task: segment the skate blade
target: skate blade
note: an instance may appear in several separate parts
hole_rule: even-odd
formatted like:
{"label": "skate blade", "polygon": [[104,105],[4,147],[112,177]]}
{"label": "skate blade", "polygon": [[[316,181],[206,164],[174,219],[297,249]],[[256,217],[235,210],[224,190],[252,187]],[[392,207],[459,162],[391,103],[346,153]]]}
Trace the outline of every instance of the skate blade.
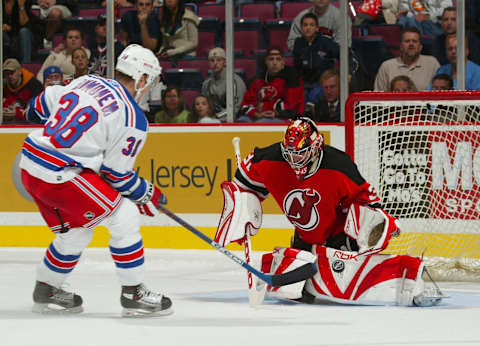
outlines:
{"label": "skate blade", "polygon": [[47,314],[77,314],[83,312],[83,307],[81,306],[74,307],[70,308],[66,308],[52,303],[34,303],[33,307],[32,308],[32,312],[36,313]]}
{"label": "skate blade", "polygon": [[160,316],[166,316],[174,313],[173,308],[169,308],[164,310],[153,311],[142,309],[136,309],[124,308],[122,311],[122,317],[133,318],[153,317]]}

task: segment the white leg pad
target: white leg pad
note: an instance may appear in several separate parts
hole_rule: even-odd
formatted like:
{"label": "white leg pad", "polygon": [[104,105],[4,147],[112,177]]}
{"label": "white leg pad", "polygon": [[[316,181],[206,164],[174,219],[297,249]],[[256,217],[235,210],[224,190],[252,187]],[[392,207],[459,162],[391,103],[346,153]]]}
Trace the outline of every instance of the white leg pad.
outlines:
{"label": "white leg pad", "polygon": [[355,252],[342,251],[321,246],[314,246],[312,250],[317,254],[319,271],[311,279],[307,280],[305,287],[306,291],[311,294],[318,300],[332,301],[349,304],[382,305],[412,305],[414,296],[422,292],[424,288],[424,283],[421,277],[423,267],[423,263],[420,259],[409,256],[391,255],[378,255],[360,256]]}

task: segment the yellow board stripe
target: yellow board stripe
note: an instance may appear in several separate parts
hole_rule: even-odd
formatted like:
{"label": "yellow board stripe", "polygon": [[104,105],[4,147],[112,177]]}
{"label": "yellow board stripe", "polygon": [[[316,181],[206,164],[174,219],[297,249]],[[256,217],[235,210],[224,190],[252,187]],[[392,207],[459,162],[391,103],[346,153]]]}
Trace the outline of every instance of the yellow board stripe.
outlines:
{"label": "yellow board stripe", "polygon": [[[392,239],[384,252],[394,254],[408,254],[414,256],[422,256],[425,249],[425,256],[480,258],[480,235],[472,234],[443,234],[421,233],[403,233],[400,237]],[[179,226],[142,226],[141,230],[146,248],[197,249],[212,249],[211,246],[187,230]],[[54,234],[45,226],[0,226],[0,247],[47,247],[54,238]],[[276,229],[266,228],[260,230],[258,234],[252,238],[253,251],[271,251],[276,246],[289,247],[294,230],[288,229]],[[105,227],[96,227],[90,247],[108,247],[109,233]],[[199,230],[209,237],[213,239],[216,227],[198,227]],[[233,243],[226,247],[231,250],[242,250],[243,246]]]}
{"label": "yellow board stripe", "polygon": [[[146,248],[198,249],[213,249],[211,246],[192,233],[180,226],[142,226],[141,231]],[[48,227],[44,226],[0,226],[0,247],[47,247],[55,237]],[[275,246],[281,246],[288,247],[293,234],[292,229],[261,229],[259,234],[252,238],[252,246],[254,251],[272,251]],[[108,231],[105,227],[100,226],[95,228],[94,237],[89,247],[108,247],[108,242],[110,237]],[[216,227],[198,227],[199,230],[212,239],[215,235]],[[234,243],[226,247],[231,250],[242,250],[244,247]]]}

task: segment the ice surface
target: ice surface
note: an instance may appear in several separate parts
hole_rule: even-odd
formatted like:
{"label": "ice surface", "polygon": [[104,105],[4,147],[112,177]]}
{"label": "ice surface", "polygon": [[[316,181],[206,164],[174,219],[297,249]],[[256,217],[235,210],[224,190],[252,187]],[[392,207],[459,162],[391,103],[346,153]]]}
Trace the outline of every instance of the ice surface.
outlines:
{"label": "ice surface", "polygon": [[[0,248],[0,346],[88,346],[133,345],[137,346],[164,345],[248,346],[285,345],[293,346],[328,345],[480,345],[479,317],[480,313],[480,283],[439,283],[449,298],[436,308],[347,306],[335,305],[311,306],[268,299],[257,309],[249,307],[246,286],[246,271],[217,251],[201,250],[146,250],[147,286],[165,293],[172,298],[175,312],[170,316],[154,318],[128,319],[120,317],[121,308],[119,302],[120,287],[115,275],[114,266],[107,249],[87,249],[69,280],[70,288],[83,296],[85,313],[73,316],[44,316],[30,312],[32,304],[31,296],[34,283],[36,266],[43,256],[44,249],[30,248]],[[254,253],[254,260],[258,261],[260,253]]]}

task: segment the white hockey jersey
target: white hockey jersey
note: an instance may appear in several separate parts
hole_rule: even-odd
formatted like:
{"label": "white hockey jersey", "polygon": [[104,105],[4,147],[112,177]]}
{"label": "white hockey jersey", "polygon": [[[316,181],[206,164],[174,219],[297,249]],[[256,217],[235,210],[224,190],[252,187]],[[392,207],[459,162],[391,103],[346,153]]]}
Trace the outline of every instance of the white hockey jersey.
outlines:
{"label": "white hockey jersey", "polygon": [[44,127],[34,131],[25,139],[20,166],[34,176],[49,183],[61,183],[71,179],[84,169],[88,168],[104,176],[111,186],[130,199],[137,200],[146,193],[146,183],[133,169],[135,161],[145,142],[148,129],[148,122],[144,113],[126,89],[117,81],[96,76],[90,75],[73,80],[68,86],[51,86],[32,100],[30,105],[29,116],[35,116],[46,122]]}

